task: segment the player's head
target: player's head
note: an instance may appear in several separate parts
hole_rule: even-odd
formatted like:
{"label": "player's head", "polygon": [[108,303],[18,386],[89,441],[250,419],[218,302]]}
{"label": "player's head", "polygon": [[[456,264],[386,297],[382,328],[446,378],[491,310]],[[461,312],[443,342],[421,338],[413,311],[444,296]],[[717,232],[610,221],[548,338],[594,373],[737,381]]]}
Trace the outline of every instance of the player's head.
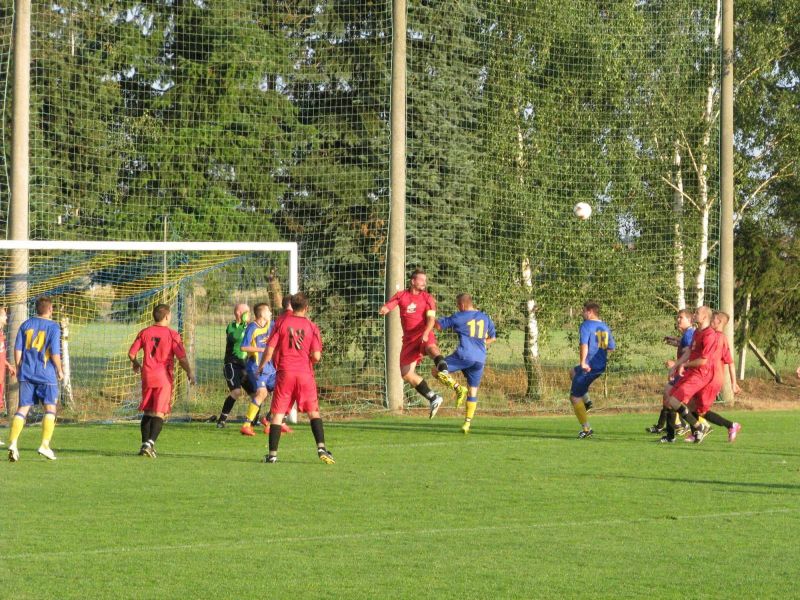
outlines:
{"label": "player's head", "polygon": [[53,309],[52,301],[49,297],[43,296],[37,299],[35,307],[37,316],[44,317],[49,317],[52,315]]}
{"label": "player's head", "polygon": [[722,332],[730,319],[729,315],[727,313],[720,311],[714,311],[712,316],[711,325],[716,331]]}
{"label": "player's head", "polygon": [[462,311],[467,310],[474,308],[473,300],[472,296],[468,293],[459,293],[456,298],[456,302],[458,309]]}
{"label": "player's head", "polygon": [[300,292],[291,296],[291,307],[293,312],[302,312],[308,309],[308,298],[304,293]]}
{"label": "player's head", "polygon": [[234,307],[234,313],[235,321],[238,322],[242,320],[243,315],[249,312],[249,308],[248,304],[244,303],[237,303]]}
{"label": "player's head", "polygon": [[677,312],[676,318],[676,327],[681,331],[685,331],[691,327],[693,320],[693,316],[692,312],[688,309],[682,309]]}
{"label": "player's head", "polygon": [[254,306],[253,311],[255,319],[260,320],[269,319],[271,312],[267,303],[259,303]]}
{"label": "player's head", "polygon": [[583,315],[585,319],[599,318],[600,313],[600,306],[597,302],[591,301],[586,301],[583,306]]}
{"label": "player's head", "polygon": [[712,311],[709,307],[705,306],[700,306],[695,309],[693,317],[695,322],[699,327],[704,328],[709,326],[711,321],[712,315]]}
{"label": "player's head", "polygon": [[293,295],[289,294],[285,294],[282,299],[281,304],[282,310],[286,311],[287,310],[292,310],[291,300]]}
{"label": "player's head", "polygon": [[152,314],[154,322],[159,323],[168,323],[170,319],[171,315],[170,307],[165,304],[159,304],[153,308]]}
{"label": "player's head", "polygon": [[424,291],[427,286],[427,276],[424,270],[420,268],[416,268],[412,273],[410,277],[410,288],[414,290],[420,291]]}

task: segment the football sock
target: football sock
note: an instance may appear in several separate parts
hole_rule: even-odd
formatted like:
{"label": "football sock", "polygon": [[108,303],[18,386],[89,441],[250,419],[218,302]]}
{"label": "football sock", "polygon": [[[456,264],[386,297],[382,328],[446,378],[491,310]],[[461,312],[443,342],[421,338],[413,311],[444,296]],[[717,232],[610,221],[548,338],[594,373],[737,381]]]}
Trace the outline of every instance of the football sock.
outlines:
{"label": "football sock", "polygon": [[271,424],[269,428],[269,446],[268,446],[270,454],[277,453],[279,443],[281,435],[281,424]]}
{"label": "football sock", "polygon": [[145,444],[150,438],[151,416],[145,414],[142,418],[140,425],[142,444]]}
{"label": "football sock", "polygon": [[729,429],[733,427],[733,423],[719,414],[711,411],[708,411],[705,415],[706,420],[712,423],[720,426]]}
{"label": "football sock", "polygon": [[41,445],[48,448],[54,432],[56,414],[54,411],[46,410],[45,414],[42,421],[42,440]]}
{"label": "football sock", "polygon": [[468,397],[466,403],[466,412],[465,416],[466,420],[471,421],[474,416],[476,410],[477,404],[477,397]]}
{"label": "football sock", "polygon": [[150,435],[147,441],[154,445],[161,431],[164,421],[162,417],[152,416],[151,419],[150,431]]}
{"label": "football sock", "polygon": [[572,403],[573,409],[578,420],[582,427],[589,428],[589,424],[588,420],[587,411],[582,400],[576,403]]}
{"label": "football sock", "polygon": [[14,446],[23,429],[26,421],[26,416],[19,412],[17,412],[12,419],[10,435],[9,436],[9,445]]}
{"label": "football sock", "polygon": [[426,381],[423,379],[415,388],[417,392],[428,400],[431,400],[435,396],[435,392],[430,389]]}
{"label": "football sock", "polygon": [[442,356],[439,355],[435,357],[434,356],[433,360],[438,371],[448,371],[448,366],[446,362]]}
{"label": "football sock", "polygon": [[254,423],[260,409],[260,406],[253,401],[252,400],[248,407],[247,413],[245,421],[245,424],[249,424]]}
{"label": "football sock", "polygon": [[675,424],[673,418],[668,418],[666,422],[666,430],[668,439],[675,439],[676,435]]}
{"label": "football sock", "polygon": [[677,411],[681,418],[685,421],[694,429],[698,426],[698,422],[694,415],[691,414],[688,409],[685,405],[681,405],[681,407]]}
{"label": "football sock", "polygon": [[255,416],[251,422],[251,425],[255,427],[256,426],[258,425],[260,416],[261,406],[259,406]]}
{"label": "football sock", "polygon": [[325,447],[324,433],[323,422],[321,418],[310,419],[310,424],[313,435],[318,447]]}
{"label": "football sock", "polygon": [[670,411],[670,415],[669,416],[673,421],[674,425],[676,428],[681,427],[685,427],[686,425],[678,414],[678,413],[674,411]]}
{"label": "football sock", "polygon": [[222,422],[226,421],[236,401],[236,399],[230,395],[228,395],[225,400],[218,421]]}
{"label": "football sock", "polygon": [[662,408],[656,426],[658,428],[662,428],[666,426],[666,422],[669,415],[669,410],[665,408]]}

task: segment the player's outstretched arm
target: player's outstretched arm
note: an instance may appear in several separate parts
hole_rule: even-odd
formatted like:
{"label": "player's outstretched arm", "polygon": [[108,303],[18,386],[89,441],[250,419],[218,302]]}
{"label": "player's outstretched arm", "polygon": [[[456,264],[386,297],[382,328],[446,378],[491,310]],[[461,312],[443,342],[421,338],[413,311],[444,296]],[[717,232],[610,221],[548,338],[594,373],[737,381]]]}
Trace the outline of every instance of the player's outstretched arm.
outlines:
{"label": "player's outstretched arm", "polygon": [[392,298],[383,305],[381,307],[378,312],[380,316],[384,316],[393,310],[393,309],[399,305],[398,301],[394,295]]}

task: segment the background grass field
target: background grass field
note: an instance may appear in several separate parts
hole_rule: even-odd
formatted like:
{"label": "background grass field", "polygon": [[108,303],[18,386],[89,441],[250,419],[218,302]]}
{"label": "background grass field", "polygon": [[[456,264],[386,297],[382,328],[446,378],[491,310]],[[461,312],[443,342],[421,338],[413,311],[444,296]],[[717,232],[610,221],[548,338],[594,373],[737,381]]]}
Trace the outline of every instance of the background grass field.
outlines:
{"label": "background grass field", "polygon": [[338,463],[329,467],[317,461],[309,428],[300,424],[294,435],[284,436],[278,465],[260,464],[266,437],[242,438],[234,427],[219,431],[209,424],[167,424],[159,442],[160,457],[155,461],[136,456],[139,429],[132,425],[60,426],[55,434],[56,463],[36,456],[40,430],[28,427],[21,436],[21,462],[0,464],[5,524],[0,530],[0,598],[329,598],[786,597],[796,596],[797,540],[800,535],[800,456],[795,413],[731,413],[744,427],[738,442],[729,445],[723,431],[715,430],[702,445],[662,445],[644,431],[651,415],[595,416],[596,438],[578,442],[573,418],[476,418],[474,434],[462,436],[456,419],[389,418],[329,423],[326,436]]}

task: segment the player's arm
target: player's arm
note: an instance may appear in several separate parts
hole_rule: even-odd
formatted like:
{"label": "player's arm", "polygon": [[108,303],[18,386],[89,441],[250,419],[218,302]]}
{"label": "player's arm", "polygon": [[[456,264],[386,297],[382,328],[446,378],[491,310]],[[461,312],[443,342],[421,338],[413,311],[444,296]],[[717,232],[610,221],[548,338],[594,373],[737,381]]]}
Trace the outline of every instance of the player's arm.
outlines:
{"label": "player's arm", "polygon": [[397,307],[399,303],[396,295],[379,308],[379,315],[384,316],[392,310]]}
{"label": "player's arm", "polygon": [[261,375],[264,369],[266,364],[271,361],[275,350],[275,346],[268,345],[262,353],[260,362],[258,368],[258,374]]}
{"label": "player's arm", "polygon": [[21,367],[22,355],[22,351],[18,349],[15,349],[14,354],[15,361],[15,365],[16,369],[20,369]]}
{"label": "player's arm", "polygon": [[56,374],[59,381],[63,380],[64,376],[61,358],[60,354],[51,354],[50,358],[56,370]]}
{"label": "player's arm", "polygon": [[731,389],[734,394],[738,394],[741,390],[738,384],[736,376],[735,367],[733,363],[728,363],[728,368],[731,381]]}
{"label": "player's arm", "polygon": [[579,348],[580,364],[582,370],[586,372],[591,371],[591,368],[586,361],[588,356],[588,344],[584,343],[581,343]]}
{"label": "player's arm", "polygon": [[663,338],[663,342],[670,346],[677,347],[678,347],[680,343],[680,339],[678,337],[674,336],[666,336]]}
{"label": "player's arm", "polygon": [[312,364],[314,364],[318,363],[321,359],[321,351],[314,351],[310,353],[310,357]]}
{"label": "player's arm", "polygon": [[435,308],[429,308],[426,312],[426,326],[423,332],[422,337],[423,343],[428,341],[430,332],[433,331],[434,327],[436,323],[436,312]]}
{"label": "player's arm", "polygon": [[181,367],[185,372],[187,376],[187,379],[191,385],[196,385],[196,380],[190,364],[187,357],[185,356],[178,358],[178,362]]}
{"label": "player's arm", "polygon": [[138,353],[141,348],[141,340],[139,336],[137,336],[129,350],[128,357],[131,362],[133,371],[137,374],[141,372],[141,365],[137,358]]}

